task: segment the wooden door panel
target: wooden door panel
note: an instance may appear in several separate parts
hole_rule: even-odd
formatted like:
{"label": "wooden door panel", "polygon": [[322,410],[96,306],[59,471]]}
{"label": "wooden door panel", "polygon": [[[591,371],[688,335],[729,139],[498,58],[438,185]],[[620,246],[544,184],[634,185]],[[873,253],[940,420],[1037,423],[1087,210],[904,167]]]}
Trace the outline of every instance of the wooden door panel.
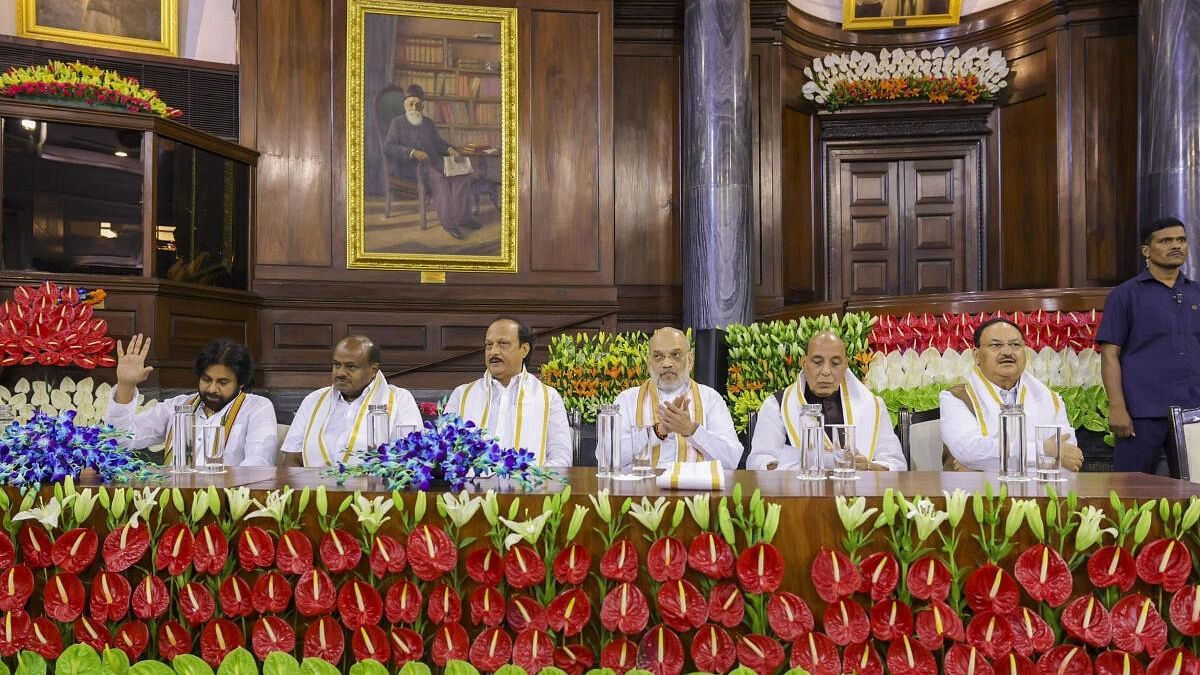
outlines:
{"label": "wooden door panel", "polygon": [[936,293],[968,290],[966,275],[966,200],[972,199],[973,192],[967,189],[965,167],[962,157],[950,157],[899,162],[904,187],[902,191],[903,209],[902,228],[903,263],[900,275],[902,293]]}
{"label": "wooden door panel", "polygon": [[900,235],[899,162],[857,162],[847,161],[839,165],[840,182],[845,188],[840,195],[839,222],[834,224],[841,251],[839,258],[843,292],[848,295],[871,295],[897,293],[900,285],[899,249]]}

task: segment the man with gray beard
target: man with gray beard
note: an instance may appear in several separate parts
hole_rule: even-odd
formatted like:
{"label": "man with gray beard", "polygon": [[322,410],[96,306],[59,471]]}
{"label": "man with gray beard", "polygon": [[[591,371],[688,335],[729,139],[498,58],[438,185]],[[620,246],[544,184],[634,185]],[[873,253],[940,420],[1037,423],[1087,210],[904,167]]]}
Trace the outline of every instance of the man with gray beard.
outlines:
{"label": "man with gray beard", "polygon": [[466,239],[463,229],[476,230],[481,226],[472,219],[470,208],[471,174],[448,177],[443,174],[444,156],[457,157],[460,153],[441,137],[433,120],[423,114],[425,93],[419,85],[413,84],[406,89],[407,96],[404,100],[405,114],[391,120],[383,150],[391,163],[392,175],[416,180],[419,171],[432,194],[439,221],[446,232],[456,239]]}

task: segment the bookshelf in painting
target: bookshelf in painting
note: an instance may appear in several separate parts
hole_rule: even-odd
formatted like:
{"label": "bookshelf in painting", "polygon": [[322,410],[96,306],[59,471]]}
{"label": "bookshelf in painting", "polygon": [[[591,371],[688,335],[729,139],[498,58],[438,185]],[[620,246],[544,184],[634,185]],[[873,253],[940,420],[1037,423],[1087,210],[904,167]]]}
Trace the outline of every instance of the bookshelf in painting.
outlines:
{"label": "bookshelf in painting", "polygon": [[464,37],[418,37],[398,35],[392,83],[401,88],[415,83],[424,89],[426,96],[424,113],[434,121],[442,137],[453,146],[480,149],[500,149],[502,142],[501,108],[502,94],[499,66],[499,40],[490,36]]}

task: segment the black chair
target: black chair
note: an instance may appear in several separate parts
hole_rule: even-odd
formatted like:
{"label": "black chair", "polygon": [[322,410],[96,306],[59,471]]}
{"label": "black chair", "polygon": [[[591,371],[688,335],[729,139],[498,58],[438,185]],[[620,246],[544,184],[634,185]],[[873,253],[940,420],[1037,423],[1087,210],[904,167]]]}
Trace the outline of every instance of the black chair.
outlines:
{"label": "black chair", "polygon": [[1169,473],[1171,477],[1192,482],[1200,482],[1200,408],[1192,408],[1184,409],[1177,406],[1168,408],[1173,432],[1166,453]]}
{"label": "black chair", "polygon": [[[911,471],[943,471],[942,459],[943,447],[939,430],[940,410],[936,408],[926,411],[914,412],[903,406],[899,412],[899,425],[897,430],[906,462]],[[918,426],[922,426],[917,432],[917,438],[914,439],[914,428]]]}
{"label": "black chair", "polygon": [[752,443],[758,415],[757,411],[751,411],[748,416],[747,430],[743,440],[743,452],[738,464],[737,469],[742,470],[746,469],[746,463],[752,448]]}

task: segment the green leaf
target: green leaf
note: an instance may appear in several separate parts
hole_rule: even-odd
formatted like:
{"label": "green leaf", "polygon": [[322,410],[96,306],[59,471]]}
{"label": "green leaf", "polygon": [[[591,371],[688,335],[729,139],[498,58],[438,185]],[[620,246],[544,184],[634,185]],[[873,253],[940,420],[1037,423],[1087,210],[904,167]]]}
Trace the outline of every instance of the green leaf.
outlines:
{"label": "green leaf", "polygon": [[[549,666],[541,670],[538,675],[568,675],[565,671],[557,667]],[[448,669],[447,671],[447,675],[451,675]]]}
{"label": "green leaf", "polygon": [[239,647],[227,654],[218,667],[217,671],[217,675],[258,675],[258,671],[257,664],[252,654],[244,648]]}
{"label": "green leaf", "polygon": [[[428,665],[417,661],[410,661],[403,666],[396,675],[432,675],[431,671]],[[334,668],[331,672],[325,673],[301,674],[304,675],[333,675],[338,672]]]}
{"label": "green leaf", "polygon": [[8,666],[2,661],[0,661],[0,675],[11,675],[11,672]]}
{"label": "green leaf", "polygon": [[263,675],[300,675],[301,670],[299,662],[289,653],[276,651],[269,654],[263,664]]}
{"label": "green leaf", "polygon": [[140,661],[132,666],[129,670],[130,675],[176,675],[170,666],[158,660],[146,660]]}
{"label": "green leaf", "polygon": [[[527,675],[526,671],[518,665],[506,664],[496,670],[494,675]],[[607,669],[597,669],[588,671],[587,675],[591,675],[595,674],[602,675],[616,675],[615,671]]]}
{"label": "green leaf", "polygon": [[[373,659],[367,659],[353,664],[349,671],[349,675],[389,675],[388,669],[384,665]],[[450,665],[456,662],[452,661],[448,663],[445,671],[446,675],[451,675]],[[474,675],[478,675],[478,671],[472,667]],[[460,675],[468,675],[466,672]]]}
{"label": "green leaf", "polygon": [[755,671],[747,667],[738,665],[738,667],[730,671],[729,675],[756,675]]}
{"label": "green leaf", "polygon": [[[100,675],[101,669],[100,660],[94,649],[86,645],[76,644],[64,651],[59,658],[57,671],[69,675]],[[20,651],[17,660],[16,675],[47,675],[47,664],[45,659],[37,653],[28,651]],[[74,649],[81,646],[84,650]],[[67,654],[75,650],[71,655]]]}
{"label": "green leaf", "polygon": [[1141,513],[1135,526],[1134,534],[1135,544],[1140,544],[1145,538],[1148,535],[1151,523],[1151,510],[1146,510]]}
{"label": "green leaf", "polygon": [[128,656],[121,649],[106,648],[102,655],[102,665],[116,675],[127,675],[130,665]]}
{"label": "green leaf", "polygon": [[175,672],[179,675],[214,675],[212,668],[204,661],[199,657],[189,654],[181,654],[172,660],[172,666]]}
{"label": "green leaf", "polygon": [[[586,672],[585,675],[616,675],[614,670],[606,668],[600,668],[598,669],[592,669]],[[501,673],[504,667],[500,668],[502,669],[497,670],[495,675],[512,675],[509,673]]]}
{"label": "green leaf", "polygon": [[[99,675],[102,671],[102,663],[99,654],[90,646],[83,644],[73,644],[65,649],[56,662],[55,675]],[[28,652],[23,652],[19,655],[16,675],[45,675],[46,665],[41,656]],[[36,661],[26,662],[27,655],[36,657]]]}
{"label": "green leaf", "polygon": [[784,675],[811,675],[810,672],[800,667],[796,667],[789,670],[784,673]]}
{"label": "green leaf", "polygon": [[642,669],[632,669],[628,671],[627,670],[626,675],[654,675],[650,671]]}

